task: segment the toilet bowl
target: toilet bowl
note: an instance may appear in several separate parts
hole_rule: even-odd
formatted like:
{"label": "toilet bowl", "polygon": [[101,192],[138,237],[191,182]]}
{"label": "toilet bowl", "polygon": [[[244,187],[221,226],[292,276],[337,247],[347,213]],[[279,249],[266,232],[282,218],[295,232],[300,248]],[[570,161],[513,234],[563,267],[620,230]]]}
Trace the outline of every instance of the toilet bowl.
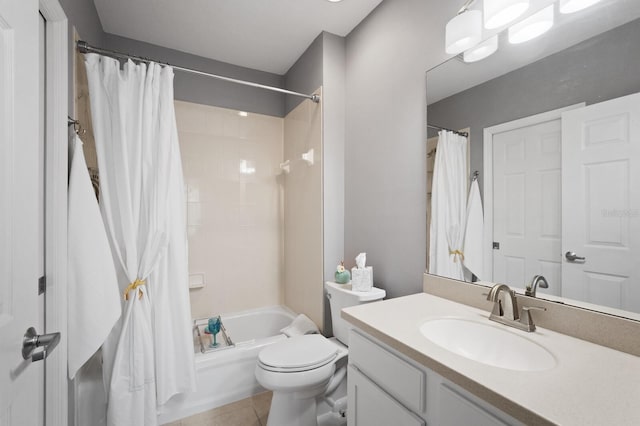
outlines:
{"label": "toilet bowl", "polygon": [[384,290],[375,288],[367,292],[353,292],[349,284],[344,285],[327,282],[325,287],[331,308],[332,321],[335,338],[327,338],[319,334],[296,336],[270,346],[259,353],[255,373],[256,379],[264,388],[273,391],[273,395],[267,425],[272,426],[318,426],[318,401],[324,397],[322,405],[333,407],[338,416],[343,415],[346,404],[346,392],[338,403],[334,394],[345,386],[339,386],[346,380],[346,365],[349,325],[340,318],[340,311],[346,307],[383,299],[386,294]]}
{"label": "toilet bowl", "polygon": [[278,344],[274,344],[259,353],[255,374],[257,381],[265,388],[274,391],[267,425],[280,425],[284,426],[317,425],[316,398],[325,393],[336,370],[336,360],[346,356],[346,350],[342,350],[322,335],[316,334],[292,337]]}

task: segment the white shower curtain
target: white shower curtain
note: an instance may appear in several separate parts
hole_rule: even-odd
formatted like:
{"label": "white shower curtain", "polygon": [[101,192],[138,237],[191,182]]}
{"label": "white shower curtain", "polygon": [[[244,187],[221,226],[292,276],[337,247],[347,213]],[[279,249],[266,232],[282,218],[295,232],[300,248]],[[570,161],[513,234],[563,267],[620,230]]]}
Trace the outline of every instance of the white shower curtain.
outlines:
{"label": "white shower curtain", "polygon": [[101,210],[118,270],[118,281],[123,300],[123,315],[103,347],[104,359],[103,367],[108,401],[108,425],[157,425],[157,408],[175,394],[194,390],[195,384],[194,359],[190,323],[191,319],[188,295],[187,248],[183,193],[183,180],[173,101],[173,69],[155,64],[137,65],[128,61],[121,70],[117,60],[89,53],[86,59],[94,133],[100,174]]}
{"label": "white shower curtain", "polygon": [[429,249],[429,273],[460,280],[464,280],[463,260],[464,258],[463,249],[466,213],[467,169],[467,138],[449,131],[440,131],[435,160],[432,188],[430,234]]}
{"label": "white shower curtain", "polygon": [[[464,242],[464,250],[465,256],[463,264],[466,269],[480,280],[484,278],[483,261],[483,239],[484,223],[482,203],[478,182],[475,178],[471,184],[467,204],[466,222]],[[471,281],[470,275],[468,280]]]}

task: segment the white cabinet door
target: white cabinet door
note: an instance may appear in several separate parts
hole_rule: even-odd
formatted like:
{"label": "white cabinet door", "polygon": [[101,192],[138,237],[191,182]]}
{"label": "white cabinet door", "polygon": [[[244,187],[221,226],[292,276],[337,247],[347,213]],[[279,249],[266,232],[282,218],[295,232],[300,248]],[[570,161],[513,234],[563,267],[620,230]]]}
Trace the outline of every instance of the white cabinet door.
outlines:
{"label": "white cabinet door", "polygon": [[534,275],[543,274],[549,282],[549,289],[545,292],[559,295],[561,287],[561,263],[559,259],[561,252],[561,124],[559,118],[545,122],[498,133],[493,136],[493,229],[494,241],[500,244],[499,249],[493,250],[493,281],[523,287]]}
{"label": "white cabinet door", "polygon": [[465,425],[482,426],[507,426],[507,424],[498,419],[488,412],[461,395],[457,392],[443,384],[440,388],[439,426],[461,426]]}
{"label": "white cabinet door", "polygon": [[33,363],[23,360],[21,353],[23,336],[28,327],[35,325],[38,318],[38,217],[38,175],[38,149],[39,145],[38,96],[38,25],[39,9],[38,0],[0,0],[0,363],[1,369],[0,390],[0,425],[42,425],[44,383],[42,363]]}
{"label": "white cabinet door", "polygon": [[352,364],[357,367],[359,371],[379,386],[383,387],[385,391],[401,404],[415,413],[421,413],[425,411],[426,373],[402,359],[356,331],[352,330],[349,336],[349,354]]}
{"label": "white cabinet door", "polygon": [[[563,292],[561,296],[640,313],[640,194],[640,94],[634,94],[563,113],[562,120],[563,153],[562,157],[563,229],[562,270]],[[573,261],[566,258],[565,252],[573,252],[586,259]]]}
{"label": "white cabinet door", "polygon": [[348,426],[424,426],[425,422],[399,403],[362,374],[357,369],[350,365],[348,369]]}

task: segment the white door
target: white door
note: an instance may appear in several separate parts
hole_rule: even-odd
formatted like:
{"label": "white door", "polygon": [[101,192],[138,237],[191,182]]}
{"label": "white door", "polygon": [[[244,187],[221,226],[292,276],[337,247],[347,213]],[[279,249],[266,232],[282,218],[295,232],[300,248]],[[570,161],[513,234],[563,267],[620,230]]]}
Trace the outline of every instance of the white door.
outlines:
{"label": "white door", "polygon": [[43,363],[24,360],[22,355],[23,337],[28,327],[38,326],[38,281],[41,264],[38,236],[42,233],[41,190],[39,163],[39,117],[38,0],[0,0],[0,366],[2,370],[0,382],[0,425],[43,425]]}
{"label": "white door", "polygon": [[[563,264],[562,271],[564,288],[562,296],[570,298],[640,313],[640,94],[634,94],[564,113],[562,117],[563,157]],[[565,252],[571,252],[586,259],[570,260]]]}
{"label": "white door", "polygon": [[549,289],[541,291],[559,295],[561,287],[561,212],[561,124],[559,118],[545,122],[521,127],[493,135],[493,241],[495,246],[493,252],[493,281],[523,287],[534,275],[543,274],[549,282]]}

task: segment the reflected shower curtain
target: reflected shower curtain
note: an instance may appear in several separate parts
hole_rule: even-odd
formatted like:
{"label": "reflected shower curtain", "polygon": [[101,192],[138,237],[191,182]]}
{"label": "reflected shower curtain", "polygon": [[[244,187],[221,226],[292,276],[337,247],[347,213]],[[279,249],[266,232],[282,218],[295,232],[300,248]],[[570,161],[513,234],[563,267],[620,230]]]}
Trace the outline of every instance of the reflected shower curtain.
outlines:
{"label": "reflected shower curtain", "polygon": [[460,280],[464,280],[464,272],[463,265],[464,255],[463,250],[466,215],[467,167],[467,138],[448,131],[440,131],[435,161],[432,187],[431,216],[429,250],[429,273]]}
{"label": "reflected shower curtain", "polygon": [[157,406],[165,403],[172,395],[193,390],[195,386],[194,360],[190,322],[191,318],[188,294],[187,245],[184,211],[183,180],[173,101],[173,69],[155,64],[137,65],[128,61],[121,70],[118,60],[88,53],[86,60],[94,132],[100,175],[100,204],[118,274],[118,281],[123,303],[123,314],[103,347],[103,374],[108,397],[107,424],[114,425],[157,425]]}

